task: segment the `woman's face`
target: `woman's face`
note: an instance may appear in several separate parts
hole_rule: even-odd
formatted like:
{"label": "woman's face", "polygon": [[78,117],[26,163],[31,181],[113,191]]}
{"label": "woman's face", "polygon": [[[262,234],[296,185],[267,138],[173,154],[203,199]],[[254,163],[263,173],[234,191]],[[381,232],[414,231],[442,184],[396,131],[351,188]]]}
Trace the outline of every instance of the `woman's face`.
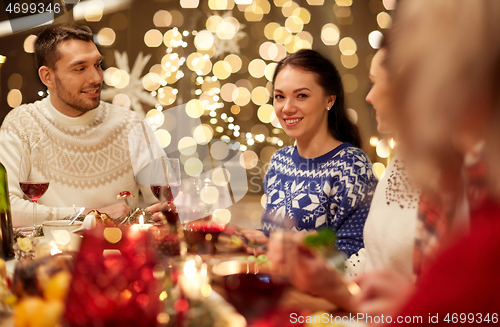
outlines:
{"label": "woman's face", "polygon": [[379,50],[374,56],[372,61],[369,75],[372,86],[366,97],[366,101],[373,106],[376,113],[377,129],[380,133],[391,133],[395,132],[395,116],[392,104],[391,105],[390,88],[388,73],[382,62],[385,55],[385,50]]}
{"label": "woman's face", "polygon": [[324,137],[324,133],[328,133],[328,112],[327,107],[332,107],[336,97],[332,95],[326,95],[324,89],[318,84],[314,73],[292,67],[293,66],[285,66],[278,74],[274,83],[274,98],[273,105],[277,116],[281,125],[289,137],[296,138],[298,142],[314,140],[315,136]]}

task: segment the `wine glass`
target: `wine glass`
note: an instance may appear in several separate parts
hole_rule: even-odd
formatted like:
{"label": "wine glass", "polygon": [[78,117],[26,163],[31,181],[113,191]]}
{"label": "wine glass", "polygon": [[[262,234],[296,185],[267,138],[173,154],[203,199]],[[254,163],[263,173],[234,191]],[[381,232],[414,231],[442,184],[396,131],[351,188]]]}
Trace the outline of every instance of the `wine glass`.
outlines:
{"label": "wine glass", "polygon": [[152,162],[150,181],[150,186],[153,193],[160,202],[160,206],[161,216],[165,219],[167,224],[171,227],[172,231],[176,231],[178,227],[179,217],[177,210],[173,204],[174,199],[179,193],[181,181],[181,175],[179,159],[175,158],[160,157]]}
{"label": "wine glass", "polygon": [[36,234],[37,220],[37,208],[36,204],[48,189],[50,181],[50,176],[47,164],[46,159],[43,155],[36,155],[33,153],[29,154],[21,155],[19,174],[19,184],[21,189],[33,204],[33,234]]}
{"label": "wine glass", "polygon": [[219,280],[222,284],[226,294],[225,299],[247,320],[248,327],[267,314],[272,313],[276,307],[285,290],[289,284],[283,276],[275,273],[267,262],[249,261],[243,261],[236,259],[228,259],[214,265],[212,269],[214,279]]}
{"label": "wine glass", "polygon": [[160,202],[162,195],[167,203],[172,203],[175,198],[179,193],[181,181],[181,175],[179,159],[175,158],[160,157],[152,162],[152,166],[150,180],[150,185],[152,192]]}

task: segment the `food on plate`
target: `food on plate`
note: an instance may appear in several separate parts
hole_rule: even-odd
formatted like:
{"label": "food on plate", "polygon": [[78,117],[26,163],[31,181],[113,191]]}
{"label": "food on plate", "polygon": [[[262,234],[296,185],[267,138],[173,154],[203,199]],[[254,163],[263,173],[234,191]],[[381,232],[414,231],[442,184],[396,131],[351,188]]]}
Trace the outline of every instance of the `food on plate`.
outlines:
{"label": "food on plate", "polygon": [[114,219],[110,218],[106,213],[102,213],[97,210],[92,210],[86,215],[92,215],[95,217],[97,225],[98,224],[100,224],[109,227],[115,227],[117,224]]}

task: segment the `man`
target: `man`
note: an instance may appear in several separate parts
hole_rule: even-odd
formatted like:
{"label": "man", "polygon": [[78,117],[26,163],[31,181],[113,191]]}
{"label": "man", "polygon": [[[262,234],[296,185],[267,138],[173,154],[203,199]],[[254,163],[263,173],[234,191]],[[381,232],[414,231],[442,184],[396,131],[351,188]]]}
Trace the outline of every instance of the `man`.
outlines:
{"label": "man", "polygon": [[[115,218],[128,215],[129,209],[122,200],[116,198],[119,193],[127,190],[138,196],[139,186],[134,177],[129,146],[129,131],[141,123],[141,119],[129,110],[100,101],[103,80],[102,57],[93,41],[93,35],[88,28],[65,24],[47,26],[39,35],[35,43],[35,56],[39,77],[48,90],[49,96],[42,100],[13,109],[6,117],[0,129],[0,160],[8,170],[10,196],[14,227],[33,225],[31,203],[25,199],[19,185],[19,171],[21,156],[30,156],[32,173],[38,170],[36,157],[45,157],[50,173],[50,182],[48,190],[37,202],[38,224],[47,219],[59,219],[75,213],[75,208],[86,207],[85,213],[95,208]],[[150,204],[156,202],[149,188],[144,188],[145,202]],[[131,207],[137,206],[137,198],[130,200]]]}

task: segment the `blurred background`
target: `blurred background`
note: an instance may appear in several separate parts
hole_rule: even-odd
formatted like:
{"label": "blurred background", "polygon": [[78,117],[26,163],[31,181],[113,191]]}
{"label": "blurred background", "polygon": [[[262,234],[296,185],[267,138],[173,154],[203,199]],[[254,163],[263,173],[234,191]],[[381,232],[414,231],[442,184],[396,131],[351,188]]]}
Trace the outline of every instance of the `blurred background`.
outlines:
{"label": "blurred background", "polygon": [[[208,140],[231,141],[232,147],[243,152],[239,162],[247,170],[248,192],[243,201],[237,202],[239,215],[245,215],[247,227],[258,226],[261,214],[262,180],[272,154],[281,147],[293,144],[279,124],[273,112],[271,78],[278,60],[302,48],[311,48],[332,59],[342,75],[350,118],[360,127],[364,143],[363,150],[371,157],[376,175],[382,174],[391,154],[391,137],[377,134],[375,117],[372,107],[364,101],[370,87],[368,75],[370,63],[383,32],[392,25],[391,11],[395,9],[396,0],[82,0],[68,12],[56,18],[54,22],[71,22],[89,26],[96,35],[95,41],[104,57],[104,88],[102,99],[134,110],[158,128],[156,132],[164,146],[178,147],[182,163],[197,157],[188,144],[199,142],[199,132]],[[0,123],[12,108],[44,98],[47,90],[38,78],[33,56],[33,42],[41,27],[13,33],[5,9],[0,7]],[[201,119],[201,125],[191,138],[183,138],[183,143],[171,144],[171,134],[177,123],[167,110],[183,104],[189,117]]]}

